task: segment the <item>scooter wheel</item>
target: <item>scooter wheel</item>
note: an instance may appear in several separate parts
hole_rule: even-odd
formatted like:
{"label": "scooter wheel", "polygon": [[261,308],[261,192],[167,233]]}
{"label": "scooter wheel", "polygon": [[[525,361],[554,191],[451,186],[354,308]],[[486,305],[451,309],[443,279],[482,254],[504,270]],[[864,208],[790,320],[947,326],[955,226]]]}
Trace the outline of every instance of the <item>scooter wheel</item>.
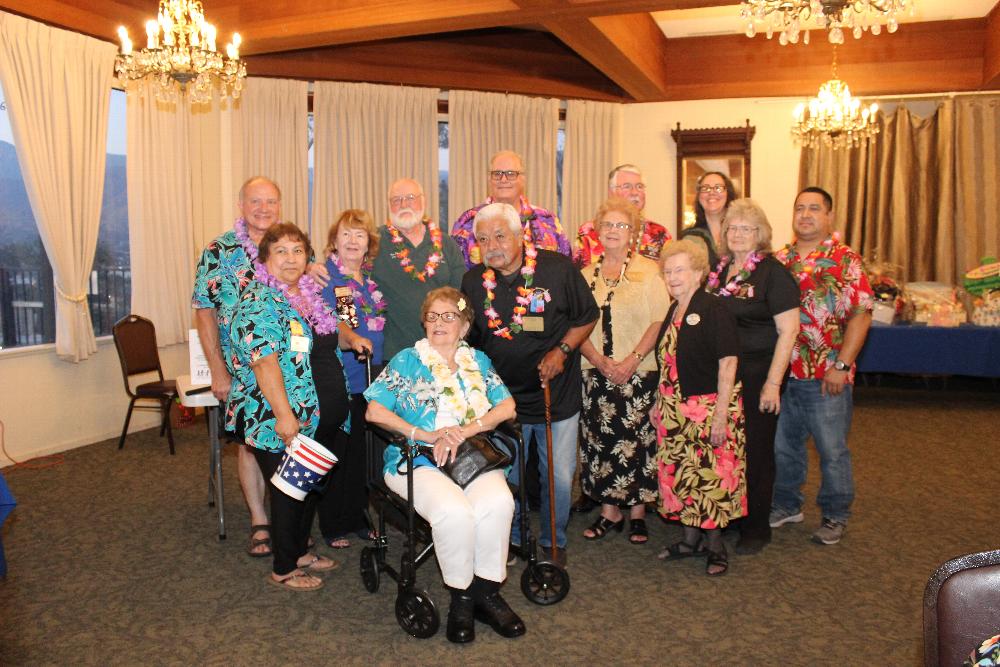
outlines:
{"label": "scooter wheel", "polygon": [[527,566],[521,575],[521,590],[528,600],[539,605],[552,605],[564,600],[570,589],[570,579],[567,571],[557,564],[543,561]]}
{"label": "scooter wheel", "polygon": [[426,592],[421,590],[400,591],[395,603],[395,611],[397,620],[402,629],[415,638],[424,639],[432,637],[438,630],[440,625],[440,616],[432,600]]}

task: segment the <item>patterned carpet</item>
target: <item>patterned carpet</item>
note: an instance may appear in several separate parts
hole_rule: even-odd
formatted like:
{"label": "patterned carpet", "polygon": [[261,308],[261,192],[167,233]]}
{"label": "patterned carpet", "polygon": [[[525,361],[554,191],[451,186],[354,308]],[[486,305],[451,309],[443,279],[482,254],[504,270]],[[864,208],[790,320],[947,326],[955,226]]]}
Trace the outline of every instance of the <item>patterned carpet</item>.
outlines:
{"label": "patterned carpet", "polygon": [[[572,588],[566,600],[550,608],[528,603],[516,585],[523,565],[515,566],[504,594],[528,625],[526,637],[506,641],[480,623],[476,642],[461,647],[447,643],[443,629],[431,640],[414,640],[400,631],[393,613],[395,590],[389,581],[374,596],[363,589],[358,572],[359,544],[333,554],[344,561],[320,593],[291,593],[265,585],[269,562],[244,556],[248,519],[239,494],[232,447],[225,454],[229,540],[217,541],[214,509],[206,506],[207,456],[203,421],[179,431],[175,458],[153,430],[130,436],[121,453],[110,440],[66,453],[64,465],[39,471],[5,469],[5,476],[19,504],[3,531],[10,571],[0,583],[0,665],[81,664],[302,664],[309,661],[382,664],[573,664],[690,665],[921,664],[921,598],[927,579],[938,564],[959,554],[995,548],[995,452],[1000,394],[986,384],[977,391],[929,391],[911,388],[859,388],[852,445],[859,498],[844,542],[825,548],[807,541],[820,518],[814,505],[818,472],[812,460],[806,523],[779,528],[771,546],[758,556],[733,556],[729,576],[709,580],[699,559],[663,564],[653,557],[664,543],[679,538],[679,528],[652,521],[650,545],[636,548],[618,533],[594,544],[579,536],[590,519],[573,519],[569,553]],[[445,616],[448,600],[433,562],[417,573]]]}

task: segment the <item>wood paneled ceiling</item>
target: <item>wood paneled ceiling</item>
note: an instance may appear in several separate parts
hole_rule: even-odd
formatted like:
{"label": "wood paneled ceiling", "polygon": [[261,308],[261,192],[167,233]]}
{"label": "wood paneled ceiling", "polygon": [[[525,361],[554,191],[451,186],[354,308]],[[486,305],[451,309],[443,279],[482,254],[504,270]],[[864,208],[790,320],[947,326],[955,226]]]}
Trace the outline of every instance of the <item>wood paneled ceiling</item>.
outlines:
{"label": "wood paneled ceiling", "polygon": [[[636,102],[713,98],[811,95],[830,74],[832,47],[817,34],[810,45],[781,46],[775,41],[732,34],[667,38],[651,13],[728,6],[739,12],[732,0],[203,0],[206,15],[219,29],[221,44],[235,31],[241,32],[249,75],[356,81],[498,91],[571,98]],[[904,23],[896,34],[868,35],[839,47],[839,73],[859,95],[1000,89],[1000,1],[984,16],[954,20]],[[117,25],[125,24],[138,44],[145,20],[154,16],[157,0],[0,0],[3,9],[114,42]]]}

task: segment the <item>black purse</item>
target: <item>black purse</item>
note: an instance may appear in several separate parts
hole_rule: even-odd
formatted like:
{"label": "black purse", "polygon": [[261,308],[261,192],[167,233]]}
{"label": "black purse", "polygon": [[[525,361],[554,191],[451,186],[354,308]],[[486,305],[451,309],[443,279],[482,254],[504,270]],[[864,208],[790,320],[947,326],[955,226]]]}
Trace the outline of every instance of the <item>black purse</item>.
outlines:
{"label": "black purse", "polygon": [[[493,431],[475,435],[465,440],[458,447],[454,459],[439,468],[463,489],[479,476],[484,473],[511,465],[515,461],[519,431],[514,424],[506,422]],[[420,449],[429,453],[433,450],[433,446],[421,445]]]}

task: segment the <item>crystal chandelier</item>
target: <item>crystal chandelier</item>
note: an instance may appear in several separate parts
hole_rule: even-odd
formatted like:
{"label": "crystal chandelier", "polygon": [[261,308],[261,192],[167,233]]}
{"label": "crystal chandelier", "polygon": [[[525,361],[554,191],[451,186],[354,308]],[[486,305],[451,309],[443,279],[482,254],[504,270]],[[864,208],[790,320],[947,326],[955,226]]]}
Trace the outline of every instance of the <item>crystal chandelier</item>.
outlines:
{"label": "crystal chandelier", "polygon": [[746,36],[753,38],[760,29],[765,29],[768,40],[777,32],[780,44],[797,43],[801,34],[803,43],[809,44],[809,32],[808,23],[814,16],[817,26],[828,31],[828,41],[834,44],[844,44],[844,32],[851,32],[857,40],[869,29],[874,36],[880,34],[884,22],[888,33],[894,33],[898,28],[898,19],[908,9],[912,17],[915,10],[915,0],[741,0],[741,16],[746,22]]}
{"label": "crystal chandelier", "polygon": [[795,123],[792,128],[792,138],[803,147],[813,148],[823,145],[836,149],[858,147],[864,139],[872,139],[879,131],[876,114],[878,106],[875,102],[863,108],[860,100],[852,97],[848,85],[837,77],[836,48],[834,46],[833,78],[822,85],[817,96],[807,103],[800,103],[793,112]]}
{"label": "crystal chandelier", "polygon": [[158,83],[156,90],[157,100],[166,101],[175,100],[178,90],[194,102],[201,103],[211,101],[213,90],[217,88],[222,97],[230,95],[235,99],[239,97],[246,74],[245,63],[239,59],[240,35],[235,32],[224,57],[216,51],[216,28],[205,20],[201,3],[197,0],[160,0],[157,19],[146,22],[147,47],[137,52],[132,51],[132,43],[124,26],[117,28],[122,47],[115,64],[116,75],[127,91],[128,82],[149,78]]}

